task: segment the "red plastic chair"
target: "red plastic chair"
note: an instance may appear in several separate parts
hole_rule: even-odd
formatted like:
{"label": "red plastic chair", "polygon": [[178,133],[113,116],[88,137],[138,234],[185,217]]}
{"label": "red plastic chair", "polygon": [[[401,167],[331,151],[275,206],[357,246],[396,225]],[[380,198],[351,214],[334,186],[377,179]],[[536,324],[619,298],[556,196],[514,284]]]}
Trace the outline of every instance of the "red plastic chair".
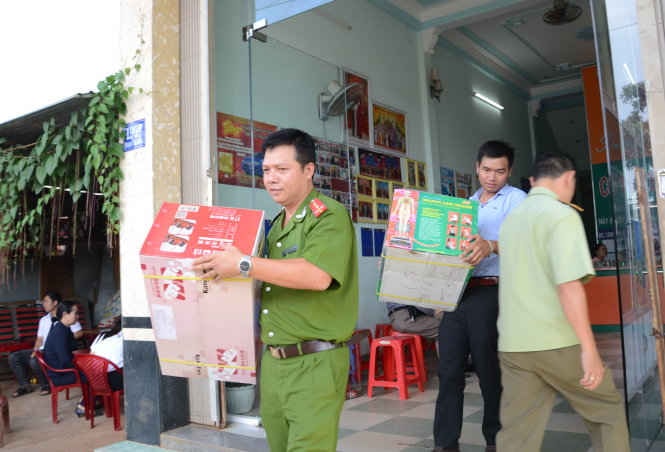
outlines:
{"label": "red plastic chair", "polygon": [[[370,357],[370,367],[369,371],[367,397],[372,398],[373,391],[374,387],[379,387],[398,388],[400,401],[408,399],[408,384],[417,384],[419,392],[424,392],[424,386],[420,366],[416,365],[408,369],[406,362],[406,356],[410,356],[411,362],[418,363],[415,340],[413,335],[404,335],[402,336],[391,336],[376,338],[372,341]],[[377,368],[377,353],[380,348],[392,349],[393,366],[395,375],[391,376],[385,374],[382,376],[378,375]]]}
{"label": "red plastic chair", "polygon": [[421,378],[424,385],[427,381],[427,372],[425,367],[424,358],[424,350],[423,339],[421,335],[415,334],[405,333],[393,331],[392,335],[397,337],[404,336],[413,336],[415,343],[416,356],[417,360],[414,364],[411,360],[408,356],[406,362],[407,370],[411,370],[415,366],[419,366],[419,373]]}
{"label": "red plastic chair", "polygon": [[94,428],[94,402],[96,396],[103,396],[105,409],[107,417],[113,416],[114,421],[114,430],[123,430],[120,421],[120,397],[125,393],[122,389],[114,391],[110,386],[108,379],[108,369],[110,365],[113,370],[122,374],[122,369],[110,360],[96,355],[80,353],[81,354],[75,354],[74,359],[75,366],[84,374],[87,380],[88,392],[86,395],[86,412],[90,419],[90,427]]}
{"label": "red plastic chair", "polygon": [[[58,393],[62,391],[66,391],[66,399],[69,400],[69,389],[77,387],[81,388],[83,394],[85,394],[85,389],[80,377],[79,373],[76,368],[62,369],[57,369],[53,368],[46,363],[43,358],[42,352],[36,350],[35,356],[49,384],[51,392],[52,415],[53,423],[58,423],[58,418],[57,414],[58,410]],[[75,377],[75,382],[67,385],[55,385],[49,376],[48,371],[56,373],[74,373]]]}
{"label": "red plastic chair", "polygon": [[386,337],[391,335],[393,330],[391,324],[376,324],[375,327],[375,331],[374,338]]}

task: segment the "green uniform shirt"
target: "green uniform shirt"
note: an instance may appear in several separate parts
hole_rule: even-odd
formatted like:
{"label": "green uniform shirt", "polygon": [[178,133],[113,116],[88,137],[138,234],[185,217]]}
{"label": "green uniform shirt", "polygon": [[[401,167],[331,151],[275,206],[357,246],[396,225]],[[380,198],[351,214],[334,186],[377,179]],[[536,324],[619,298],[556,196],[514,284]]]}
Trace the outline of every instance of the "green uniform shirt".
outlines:
{"label": "green uniform shirt", "polygon": [[[312,190],[286,225],[283,225],[284,210],[274,219],[267,240],[267,257],[271,259],[283,259],[304,258],[333,277],[330,287],[324,291],[290,289],[267,283],[262,286],[262,305],[260,317],[262,342],[269,345],[286,345],[308,340],[345,341],[352,335],[358,316],[358,269],[355,233],[351,220],[345,207],[332,199]],[[328,208],[317,217],[311,212],[310,201],[317,198]]]}
{"label": "green uniform shirt", "polygon": [[499,334],[498,350],[504,352],[520,352],[550,350],[578,344],[578,339],[565,315],[557,294],[557,285],[579,279],[585,281],[595,274],[587,244],[584,228],[579,215],[573,208],[559,201],[554,193],[542,187],[535,187],[530,192],[526,200],[513,210],[507,217],[500,230],[499,247],[501,251],[500,270],[498,330]]}

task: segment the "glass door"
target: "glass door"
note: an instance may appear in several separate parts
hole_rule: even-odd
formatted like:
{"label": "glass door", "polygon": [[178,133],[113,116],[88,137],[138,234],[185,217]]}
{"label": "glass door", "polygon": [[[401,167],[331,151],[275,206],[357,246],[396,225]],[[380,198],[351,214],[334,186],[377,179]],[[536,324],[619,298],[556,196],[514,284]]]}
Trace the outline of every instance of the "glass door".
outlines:
{"label": "glass door", "polygon": [[613,202],[617,269],[622,327],[621,333],[623,353],[624,387],[632,450],[636,452],[646,451],[659,433],[662,421],[662,406],[660,380],[662,350],[652,332],[654,328],[662,328],[654,244],[658,237],[658,218],[655,214],[655,192],[645,89],[640,48],[636,0],[592,0],[598,66],[608,162]]}
{"label": "glass door", "polygon": [[[315,186],[323,193],[352,205],[348,147],[346,143],[345,112],[350,109],[343,81],[341,68],[307,52],[307,42],[301,38],[309,32],[302,32],[310,25],[311,12],[305,12],[332,0],[285,0],[275,1],[218,0],[215,4],[215,101],[217,132],[217,169],[218,183],[215,188],[215,205],[264,210],[267,225],[280,209],[263,188],[262,159],[263,140],[273,131],[283,128],[298,128],[311,134],[317,141],[317,158],[318,173],[315,177]],[[241,413],[228,413],[229,422],[259,424],[259,390],[252,409]]]}

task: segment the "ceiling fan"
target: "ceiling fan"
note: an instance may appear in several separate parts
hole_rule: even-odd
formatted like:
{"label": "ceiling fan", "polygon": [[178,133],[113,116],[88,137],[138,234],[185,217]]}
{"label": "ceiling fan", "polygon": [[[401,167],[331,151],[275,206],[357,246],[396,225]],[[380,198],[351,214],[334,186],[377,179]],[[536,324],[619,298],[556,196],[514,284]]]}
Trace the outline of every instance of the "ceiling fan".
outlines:
{"label": "ceiling fan", "polygon": [[324,91],[319,94],[319,116],[320,120],[324,121],[331,117],[338,116],[359,104],[362,94],[362,86],[358,83],[350,83],[343,86],[336,80],[332,80],[328,85]]}
{"label": "ceiling fan", "polygon": [[582,12],[582,8],[566,0],[554,0],[553,6],[544,13],[542,17],[543,21],[551,25],[560,25],[572,22],[580,16]]}

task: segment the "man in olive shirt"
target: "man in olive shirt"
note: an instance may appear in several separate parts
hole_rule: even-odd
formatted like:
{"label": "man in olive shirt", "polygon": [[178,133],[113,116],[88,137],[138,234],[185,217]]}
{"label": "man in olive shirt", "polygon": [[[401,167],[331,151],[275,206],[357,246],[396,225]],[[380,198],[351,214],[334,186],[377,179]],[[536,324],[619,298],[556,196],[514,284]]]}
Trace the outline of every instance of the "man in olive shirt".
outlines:
{"label": "man in olive shirt", "polygon": [[227,278],[241,275],[263,281],[260,319],[262,340],[268,347],[262,358],[260,386],[261,396],[261,416],[271,451],[336,451],[339,418],[344,400],[349,368],[349,351],[345,343],[352,335],[357,320],[358,304],[358,278],[355,233],[351,220],[344,206],[314,190],[312,178],[315,172],[315,149],[312,137],[297,129],[282,129],[268,136],[264,142],[263,178],[265,187],[272,198],[284,208],[272,222],[267,239],[265,258],[243,256],[235,247],[196,260],[194,268],[210,278]]}
{"label": "man in olive shirt", "polygon": [[584,284],[594,273],[583,226],[578,213],[569,204],[575,192],[575,168],[572,159],[562,154],[543,154],[536,159],[531,179],[532,188],[526,200],[509,214],[501,227],[499,245],[501,249],[498,328],[499,332],[498,348],[502,374],[503,390],[500,413],[502,428],[497,437],[497,450],[502,451],[539,451],[557,392],[566,398],[575,411],[583,417],[590,431],[595,451],[625,452],[630,450],[623,402],[613,383],[611,373],[607,372],[599,355],[589,321]]}

